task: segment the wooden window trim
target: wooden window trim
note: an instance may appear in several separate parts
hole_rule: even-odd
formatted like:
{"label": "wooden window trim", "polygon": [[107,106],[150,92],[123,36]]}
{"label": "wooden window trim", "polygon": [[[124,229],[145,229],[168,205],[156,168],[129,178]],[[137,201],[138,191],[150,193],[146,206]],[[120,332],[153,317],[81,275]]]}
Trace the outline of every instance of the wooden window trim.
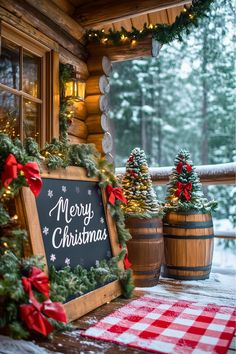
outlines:
{"label": "wooden window trim", "polygon": [[5,38],[20,47],[20,66],[22,69],[23,55],[23,48],[41,59],[40,72],[41,87],[40,88],[40,98],[34,97],[22,91],[23,78],[21,76],[19,90],[17,90],[0,83],[0,88],[1,88],[20,97],[20,135],[23,136],[23,124],[22,120],[23,114],[23,97],[34,102],[40,104],[40,123],[39,121],[40,137],[39,143],[42,147],[46,141],[50,141],[53,137],[58,138],[59,136],[59,57],[58,53],[29,36],[1,20],[0,27],[0,36]]}

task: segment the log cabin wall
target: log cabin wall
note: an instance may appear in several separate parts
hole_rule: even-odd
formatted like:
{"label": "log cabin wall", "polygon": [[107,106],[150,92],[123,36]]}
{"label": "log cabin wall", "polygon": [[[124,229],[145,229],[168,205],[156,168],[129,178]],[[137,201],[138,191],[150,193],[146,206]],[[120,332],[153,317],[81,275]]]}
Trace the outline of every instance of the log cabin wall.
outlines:
{"label": "log cabin wall", "polygon": [[[35,1],[11,0],[0,0],[0,28],[6,27],[10,26],[16,32],[35,42],[35,45],[39,44],[45,46],[50,54],[50,76],[48,72],[46,76],[50,83],[49,87],[51,92],[52,100],[48,100],[46,107],[47,111],[52,111],[50,121],[45,128],[51,131],[46,134],[48,140],[59,135],[59,62],[65,64],[71,64],[82,79],[86,80],[89,76],[87,61],[88,54],[83,41],[84,30],[76,22],[60,9],[51,1],[40,1],[40,12],[32,5],[36,5]],[[88,131],[86,123],[87,111],[85,102],[77,102],[73,105],[74,117],[73,122],[69,132],[69,139],[71,143],[86,143],[87,139]],[[51,15],[54,11],[54,16]]]}

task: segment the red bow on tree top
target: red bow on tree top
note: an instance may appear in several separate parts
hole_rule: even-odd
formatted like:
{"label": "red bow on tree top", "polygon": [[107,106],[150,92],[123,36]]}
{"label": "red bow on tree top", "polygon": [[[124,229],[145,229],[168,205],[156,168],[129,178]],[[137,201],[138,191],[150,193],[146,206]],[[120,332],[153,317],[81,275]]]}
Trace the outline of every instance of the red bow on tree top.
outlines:
{"label": "red bow on tree top", "polygon": [[29,277],[22,277],[22,284],[24,288],[25,292],[27,292],[29,295],[30,296],[32,292],[32,285],[41,293],[46,297],[48,298],[49,296],[49,283],[48,276],[40,269],[36,267],[32,267]]}
{"label": "red bow on tree top", "polygon": [[20,305],[20,313],[21,319],[25,322],[27,326],[30,330],[34,330],[40,333],[45,336],[47,336],[56,328],[50,323],[45,315],[58,321],[66,323],[67,321],[66,315],[63,307],[61,303],[53,302],[49,299],[43,302],[44,303],[40,303],[35,299],[31,300],[31,304],[24,304]]}
{"label": "red bow on tree top", "polygon": [[106,190],[109,197],[108,202],[113,205],[115,204],[115,199],[117,199],[121,201],[122,203],[126,204],[127,202],[127,201],[122,192],[122,188],[114,188],[110,185],[107,185]]}
{"label": "red bow on tree top", "polygon": [[188,173],[192,171],[192,166],[187,162],[184,163],[180,161],[177,165],[176,169],[179,175],[180,174],[181,174],[183,167],[185,166]]}
{"label": "red bow on tree top", "polygon": [[180,197],[182,195],[184,196],[187,201],[189,201],[191,197],[190,193],[189,192],[192,188],[192,182],[186,183],[182,183],[178,181],[177,183],[176,181],[176,187],[177,189],[175,193],[175,196]]}
{"label": "red bow on tree top", "polygon": [[13,179],[17,179],[18,177],[18,173],[22,171],[24,175],[28,185],[31,190],[36,197],[39,193],[41,189],[42,185],[42,181],[40,176],[38,164],[35,162],[29,162],[24,165],[18,163],[14,155],[10,153],[6,159],[1,178],[2,183],[6,189],[12,181]]}

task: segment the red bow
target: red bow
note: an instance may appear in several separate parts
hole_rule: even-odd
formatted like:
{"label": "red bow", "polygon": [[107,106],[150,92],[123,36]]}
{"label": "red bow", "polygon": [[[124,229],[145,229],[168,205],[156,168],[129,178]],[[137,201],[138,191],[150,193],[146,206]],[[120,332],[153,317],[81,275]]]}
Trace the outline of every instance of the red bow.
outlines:
{"label": "red bow", "polygon": [[128,160],[128,162],[133,162],[134,161],[134,157],[135,156],[131,155]]}
{"label": "red bow", "polygon": [[122,188],[114,188],[110,185],[107,185],[106,190],[109,197],[108,202],[113,205],[115,204],[115,199],[117,199],[121,201],[122,203],[126,204],[127,202],[127,201],[122,192]]}
{"label": "red bow", "polygon": [[191,197],[189,192],[192,188],[192,182],[186,183],[182,183],[178,181],[177,183],[176,181],[176,187],[177,189],[175,193],[175,196],[180,197],[181,195],[185,195],[184,196],[187,201],[189,201]]}
{"label": "red bow", "polygon": [[132,264],[129,260],[128,257],[128,250],[127,248],[126,253],[124,259],[124,267],[126,270],[130,268],[131,268]]}
{"label": "red bow", "polygon": [[25,322],[27,326],[30,330],[34,330],[40,333],[45,336],[47,336],[55,329],[53,325],[48,321],[47,317],[43,316],[45,315],[58,321],[63,322],[67,322],[66,314],[63,307],[61,303],[53,302],[49,299],[41,303],[34,299],[31,304],[26,304],[20,305],[20,313],[21,319]]}
{"label": "red bow", "polygon": [[14,155],[10,153],[6,159],[1,178],[2,183],[6,189],[12,181],[13,179],[17,179],[18,177],[18,173],[22,171],[23,172],[28,185],[31,190],[36,197],[39,193],[41,189],[42,185],[42,179],[41,181],[38,165],[36,162],[29,162],[24,165],[18,163]]}
{"label": "red bow", "polygon": [[40,269],[36,267],[32,267],[29,277],[22,277],[22,284],[24,288],[24,289],[31,297],[32,291],[32,285],[41,293],[46,297],[48,298],[49,296],[49,285],[48,276]]}
{"label": "red bow", "polygon": [[183,167],[184,166],[185,166],[188,173],[192,171],[192,166],[187,162],[184,163],[180,161],[177,166],[176,169],[179,175],[180,174],[181,174]]}
{"label": "red bow", "polygon": [[138,176],[138,174],[132,170],[131,169],[130,174],[131,176],[135,178],[139,177]]}

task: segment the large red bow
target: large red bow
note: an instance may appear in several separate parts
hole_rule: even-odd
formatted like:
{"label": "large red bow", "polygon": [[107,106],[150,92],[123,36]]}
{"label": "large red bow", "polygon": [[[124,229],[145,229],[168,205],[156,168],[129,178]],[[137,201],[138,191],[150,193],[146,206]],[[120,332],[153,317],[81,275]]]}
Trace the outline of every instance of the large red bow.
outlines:
{"label": "large red bow", "polygon": [[192,166],[187,162],[184,163],[180,161],[177,165],[176,169],[179,175],[180,174],[181,174],[183,167],[184,166],[185,166],[188,173],[192,171]]}
{"label": "large red bow", "polygon": [[106,190],[109,197],[108,201],[109,201],[110,204],[114,205],[116,199],[120,200],[122,203],[126,204],[127,202],[127,201],[122,192],[122,188],[114,188],[110,185],[107,185]]}
{"label": "large red bow", "polygon": [[36,267],[32,267],[29,277],[22,277],[22,283],[25,291],[31,296],[32,292],[32,285],[41,293],[46,297],[48,298],[49,296],[49,283],[48,276],[40,269]]}
{"label": "large red bow", "polygon": [[6,159],[1,178],[2,183],[6,189],[12,181],[13,179],[17,179],[18,177],[18,173],[22,171],[23,172],[28,185],[31,190],[35,196],[38,196],[42,186],[42,181],[40,176],[38,164],[35,162],[29,162],[24,165],[18,163],[14,155],[10,153]]}
{"label": "large red bow", "polygon": [[185,195],[184,196],[187,201],[189,201],[191,197],[189,192],[192,188],[192,182],[184,183],[182,183],[178,181],[177,183],[176,181],[176,187],[177,189],[175,193],[175,196],[180,197],[181,195]]}
{"label": "large red bow", "polygon": [[45,336],[47,336],[56,328],[50,323],[45,315],[58,321],[63,322],[67,322],[66,314],[63,307],[61,303],[53,302],[49,299],[41,303],[34,299],[31,304],[24,304],[20,305],[20,313],[21,319],[25,322],[27,326],[30,330],[34,330],[40,333]]}

